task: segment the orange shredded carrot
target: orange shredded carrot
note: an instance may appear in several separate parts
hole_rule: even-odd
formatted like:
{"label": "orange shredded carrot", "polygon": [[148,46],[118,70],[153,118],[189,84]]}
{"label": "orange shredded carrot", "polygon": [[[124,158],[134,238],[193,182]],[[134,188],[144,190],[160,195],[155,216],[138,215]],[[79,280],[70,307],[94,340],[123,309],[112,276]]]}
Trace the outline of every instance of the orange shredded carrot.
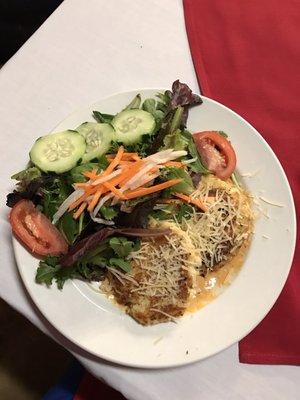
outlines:
{"label": "orange shredded carrot", "polygon": [[85,193],[78,199],[72,203],[69,207],[69,211],[73,210],[74,209],[78,206],[92,194],[94,194],[97,190],[97,186],[93,186],[95,187],[90,187],[86,189]]}
{"label": "orange shredded carrot", "polygon": [[125,184],[135,175],[144,164],[144,161],[142,160],[138,160],[140,161],[137,161],[131,166],[126,169],[126,172],[124,169],[124,174],[121,174],[123,179],[121,181],[120,179],[120,184],[124,185]]}
{"label": "orange shredded carrot", "polygon": [[75,219],[79,218],[79,217],[85,209],[87,205],[87,203],[85,202],[81,204],[77,211],[73,214],[73,218]]}
{"label": "orange shredded carrot", "polygon": [[165,189],[174,185],[182,181],[182,179],[173,179],[168,181],[149,187],[143,187],[129,191],[128,191],[124,193],[127,199],[131,199],[133,198],[140,197]]}
{"label": "orange shredded carrot", "polygon": [[109,174],[113,171],[115,167],[117,167],[122,158],[122,156],[124,152],[124,147],[122,146],[120,146],[117,153],[115,157],[111,162],[104,172],[103,173],[105,176]]}
{"label": "orange shredded carrot", "polygon": [[181,193],[176,193],[178,192],[174,193],[175,196],[181,199],[185,202],[189,204],[192,204],[196,206],[202,210],[202,211],[206,212],[207,210],[207,208],[203,202],[199,199],[193,198],[189,196],[185,195]]}
{"label": "orange shredded carrot", "polygon": [[85,171],[81,174],[91,179],[95,179],[97,176],[97,169],[93,169],[92,171]]}
{"label": "orange shredded carrot", "polygon": [[[124,161],[136,160],[136,161],[140,160],[140,158],[137,153],[124,152],[121,160]],[[106,157],[110,160],[114,158],[115,158],[116,154],[107,154]]]}
{"label": "orange shredded carrot", "polygon": [[123,193],[110,183],[109,182],[105,182],[102,184],[118,197],[121,199],[127,199],[127,198]]}
{"label": "orange shredded carrot", "polygon": [[135,162],[133,161],[121,160],[119,164],[123,166],[123,165],[127,166],[130,165],[134,165]]}
{"label": "orange shredded carrot", "polygon": [[137,153],[133,153],[132,155],[132,159],[136,161],[140,161],[141,159],[138,155]]}
{"label": "orange shredded carrot", "polygon": [[75,183],[75,187],[78,188],[85,188],[89,186],[89,183],[85,182],[77,182],[79,183]]}
{"label": "orange shredded carrot", "polygon": [[154,173],[158,171],[159,169],[159,167],[157,166],[153,167],[149,172],[150,173]]}
{"label": "orange shredded carrot", "polygon": [[100,198],[103,193],[103,187],[100,187],[96,192],[93,197],[90,203],[89,204],[88,208],[87,208],[89,212],[92,212],[94,208],[98,202]]}

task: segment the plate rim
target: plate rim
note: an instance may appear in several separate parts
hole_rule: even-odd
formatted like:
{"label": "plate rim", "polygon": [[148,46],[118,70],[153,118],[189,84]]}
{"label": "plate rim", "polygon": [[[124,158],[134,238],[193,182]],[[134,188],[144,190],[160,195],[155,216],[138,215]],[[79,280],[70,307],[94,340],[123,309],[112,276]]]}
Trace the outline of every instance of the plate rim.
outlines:
{"label": "plate rim", "polygon": [[[35,296],[31,294],[31,288],[32,284],[27,283],[25,275],[21,266],[22,262],[19,260],[17,247],[21,245],[13,235],[13,248],[18,270],[23,283],[31,299],[41,313],[56,330],[81,349],[92,355],[97,357],[101,361],[108,361],[116,364],[135,368],[158,369],[173,368],[195,363],[195,362],[204,360],[226,349],[239,341],[246,336],[263,320],[273,307],[280,295],[286,282],[292,266],[296,245],[297,229],[297,225],[295,204],[292,191],[286,174],[280,162],[272,148],[260,133],[256,130],[257,129],[236,112],[225,105],[215,100],[200,94],[201,98],[209,101],[229,112],[245,124],[246,124],[264,145],[268,150],[280,171],[284,181],[287,190],[287,194],[291,204],[291,218],[293,225],[291,232],[291,239],[290,254],[284,276],[282,275],[282,280],[278,294],[274,296],[272,304],[268,308],[260,317],[258,322],[254,321],[248,331],[243,333],[222,348],[212,352],[208,355],[203,357],[194,357],[194,359],[181,359],[181,361],[175,361],[172,363],[157,363],[157,365],[144,363],[139,363],[119,361],[115,357],[102,356],[80,343],[68,334],[62,331],[60,326],[57,326],[56,322],[49,318],[40,305]],[[133,89],[116,92],[110,95],[101,98],[97,101],[78,108],[70,113],[53,128],[50,133],[54,132],[58,126],[68,119],[77,114],[86,110],[90,110],[99,103],[119,95],[126,94],[143,93],[149,91],[163,91],[168,89],[163,88],[148,87],[144,88]],[[37,283],[33,282],[34,286]]]}

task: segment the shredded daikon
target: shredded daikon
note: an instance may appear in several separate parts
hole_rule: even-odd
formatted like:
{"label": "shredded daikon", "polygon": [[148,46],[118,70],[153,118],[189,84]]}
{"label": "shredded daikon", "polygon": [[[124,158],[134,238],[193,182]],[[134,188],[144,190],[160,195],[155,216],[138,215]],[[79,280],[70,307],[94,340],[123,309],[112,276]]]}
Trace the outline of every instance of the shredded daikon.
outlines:
{"label": "shredded daikon", "polygon": [[106,176],[104,176],[100,178],[99,178],[93,182],[92,183],[93,186],[98,184],[103,183],[113,178],[114,177],[119,175],[119,173],[120,175],[122,171],[123,170],[119,169]]}
{"label": "shredded daikon", "polygon": [[84,190],[82,189],[77,189],[69,196],[68,196],[60,206],[57,211],[54,215],[52,221],[53,224],[56,224],[57,222],[68,209],[71,204],[75,201],[79,199],[84,193]]}

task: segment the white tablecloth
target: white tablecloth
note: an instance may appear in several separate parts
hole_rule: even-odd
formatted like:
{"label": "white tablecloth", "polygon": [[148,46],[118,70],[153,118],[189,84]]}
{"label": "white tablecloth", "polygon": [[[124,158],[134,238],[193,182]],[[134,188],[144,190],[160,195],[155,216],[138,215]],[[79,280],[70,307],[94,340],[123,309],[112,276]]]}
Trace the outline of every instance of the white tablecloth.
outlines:
{"label": "white tablecloth", "polygon": [[[49,131],[74,110],[113,93],[135,88],[156,87],[168,87],[177,77],[188,83],[194,90],[198,90],[186,36],[181,0],[66,0],[2,69],[0,75],[1,165],[0,190],[1,204],[5,205],[5,196],[12,186],[8,176],[22,168],[27,160],[26,150],[31,146],[33,139]],[[237,356],[237,346],[233,346],[220,354],[198,363],[181,368],[151,371],[127,368],[107,363],[79,350],[52,328],[31,303],[20,281],[12,251],[10,229],[7,220],[7,208],[1,208],[1,241],[0,296],[44,331],[67,348],[94,374],[122,392],[128,399],[139,400],[169,399],[210,400],[220,399],[224,400],[293,399],[299,398],[300,388],[300,371],[297,367],[285,366],[263,366],[239,364]]]}

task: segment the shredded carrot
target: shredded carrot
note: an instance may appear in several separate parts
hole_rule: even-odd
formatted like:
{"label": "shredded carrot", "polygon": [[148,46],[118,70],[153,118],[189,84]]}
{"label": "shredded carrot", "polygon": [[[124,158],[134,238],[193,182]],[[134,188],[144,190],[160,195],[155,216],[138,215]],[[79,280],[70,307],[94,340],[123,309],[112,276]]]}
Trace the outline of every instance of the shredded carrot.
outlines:
{"label": "shredded carrot", "polygon": [[202,210],[202,211],[206,212],[207,210],[207,208],[203,202],[199,199],[193,198],[189,196],[185,195],[181,193],[176,193],[178,192],[174,193],[175,196],[181,199],[185,202],[189,204],[192,204],[196,206]]}
{"label": "shredded carrot", "polygon": [[124,152],[124,147],[122,146],[120,146],[117,153],[115,157],[111,162],[104,172],[102,173],[106,175],[107,175],[111,173],[114,169],[116,167],[117,167],[122,158],[122,156]]}
{"label": "shredded carrot", "polygon": [[79,218],[79,217],[85,209],[87,205],[87,204],[85,201],[84,204],[83,202],[75,213],[74,212],[73,218],[75,219]]}
{"label": "shredded carrot", "polygon": [[146,188],[144,187],[132,190],[133,191],[128,191],[124,193],[127,199],[131,199],[133,198],[140,197],[165,189],[174,185],[182,181],[182,179],[174,179]]}
{"label": "shredded carrot", "polygon": [[123,193],[110,183],[108,182],[104,182],[103,185],[104,186],[107,188],[119,198],[124,200],[128,198],[123,194]]}
{"label": "shredded carrot", "polygon": [[142,160],[138,161],[136,161],[135,164],[127,168],[126,171],[124,169],[124,173],[123,178],[120,182],[120,185],[125,185],[130,179],[134,177],[134,176],[144,165],[144,161]]}
{"label": "shredded carrot", "polygon": [[133,165],[136,163],[133,161],[129,161],[125,160],[127,161],[121,160],[119,164],[123,166],[126,165],[124,166]]}
{"label": "shredded carrot", "polygon": [[96,192],[93,197],[90,203],[89,204],[88,208],[87,208],[89,212],[92,212],[94,208],[98,202],[100,198],[103,193],[103,187],[100,187]]}
{"label": "shredded carrot", "polygon": [[154,173],[158,171],[159,169],[159,167],[157,166],[153,167],[149,172],[150,173]]}
{"label": "shredded carrot", "polygon": [[89,186],[90,185],[86,182],[82,183],[84,182],[78,182],[80,183],[75,183],[75,187],[78,188],[85,188]]}
{"label": "shredded carrot", "polygon": [[185,166],[182,162],[176,161],[169,161],[165,163],[164,162],[164,166],[171,167],[184,168]]}
{"label": "shredded carrot", "polygon": [[98,170],[94,169],[91,171],[85,171],[81,174],[91,179],[95,179],[97,176],[97,171]]}
{"label": "shredded carrot", "polygon": [[[124,152],[121,159],[122,161],[139,160],[140,160],[140,158],[137,153],[134,153]],[[106,157],[110,160],[115,158],[116,154],[107,154]]]}
{"label": "shredded carrot", "polygon": [[[141,179],[142,187],[137,187],[136,189],[124,191],[125,186],[139,171],[141,175],[146,160],[141,159],[137,153],[128,153],[124,151],[124,147],[120,146],[116,154],[110,154],[106,155],[109,162],[108,168],[98,174],[96,168],[91,171],[84,171],[82,174],[91,180],[88,182],[83,182],[75,183],[75,187],[84,189],[83,195],[69,206],[69,211],[74,210],[79,207],[73,215],[76,220],[87,207],[88,212],[92,212],[102,196],[108,195],[115,196],[115,201],[125,200],[140,197],[157,192],[177,184],[183,179],[174,179],[152,186],[148,186],[151,182],[158,174],[159,167],[154,165],[148,172],[148,179]],[[188,203],[193,204],[205,211],[207,209],[200,199],[195,199],[180,193],[175,193],[175,196]],[[164,166],[185,167],[183,163],[178,161],[170,161],[163,164]],[[180,201],[175,199],[165,199],[160,202],[167,204]],[[150,168],[146,167],[145,173]],[[100,180],[100,182],[95,181]]]}
{"label": "shredded carrot", "polygon": [[78,206],[84,201],[92,194],[94,194],[97,190],[97,186],[95,186],[93,187],[87,188],[84,194],[78,199],[72,203],[69,207],[69,211],[73,210],[74,209]]}
{"label": "shredded carrot", "polygon": [[136,161],[140,161],[141,159],[138,155],[137,153],[133,153],[132,155],[132,159]]}

